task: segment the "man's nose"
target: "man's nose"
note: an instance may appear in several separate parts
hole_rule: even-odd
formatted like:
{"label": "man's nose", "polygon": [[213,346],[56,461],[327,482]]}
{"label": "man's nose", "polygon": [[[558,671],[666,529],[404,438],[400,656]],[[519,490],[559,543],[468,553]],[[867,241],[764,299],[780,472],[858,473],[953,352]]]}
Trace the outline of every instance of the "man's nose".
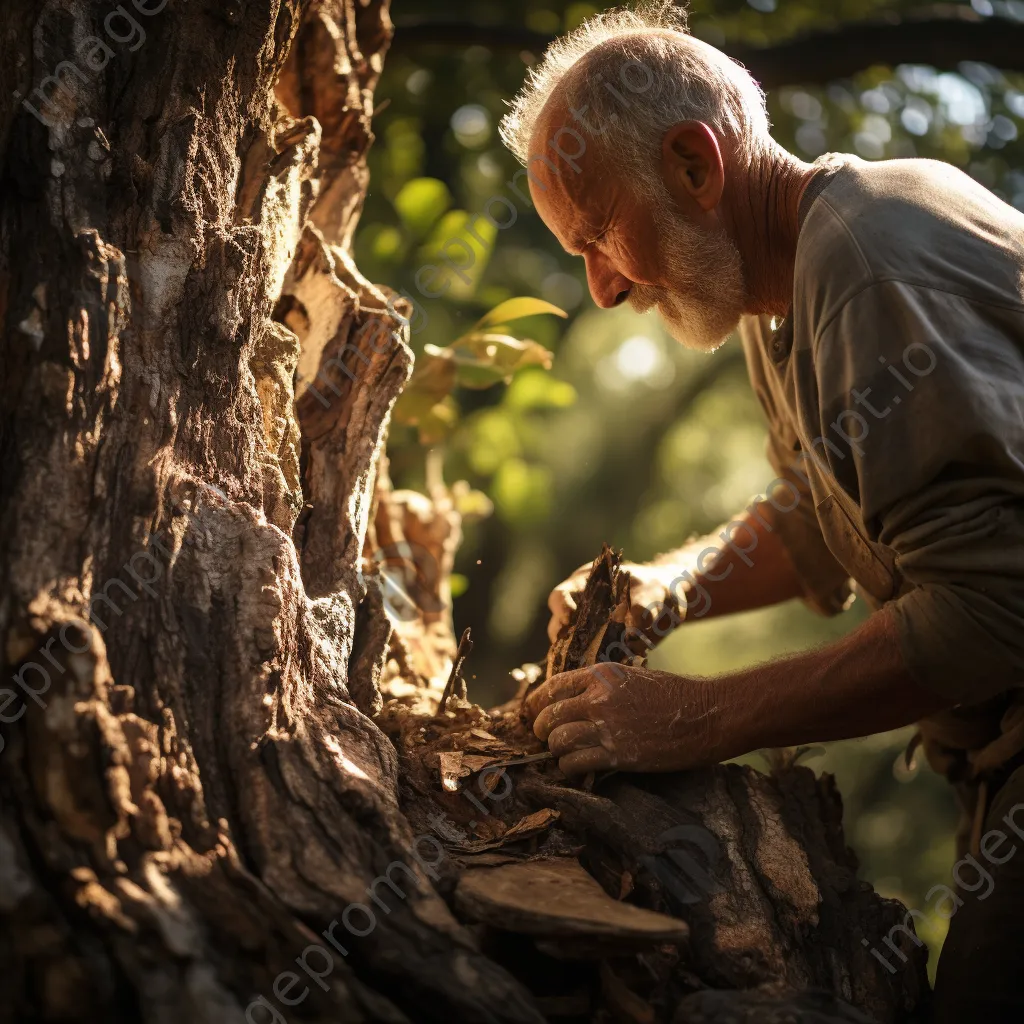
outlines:
{"label": "man's nose", "polygon": [[596,304],[602,308],[612,308],[622,303],[628,296],[633,282],[617,271],[603,254],[596,252],[588,252],[584,255],[589,289]]}

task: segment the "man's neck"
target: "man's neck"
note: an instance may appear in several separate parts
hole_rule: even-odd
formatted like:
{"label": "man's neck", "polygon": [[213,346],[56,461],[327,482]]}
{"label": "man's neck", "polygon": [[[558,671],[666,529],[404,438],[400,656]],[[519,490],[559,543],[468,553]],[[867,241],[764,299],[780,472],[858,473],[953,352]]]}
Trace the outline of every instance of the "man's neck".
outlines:
{"label": "man's neck", "polygon": [[819,168],[801,161],[780,148],[776,148],[754,160],[733,192],[726,207],[727,227],[741,254],[746,272],[750,301],[746,312],[755,315],[787,316],[792,302],[794,269],[800,224],[799,213],[801,197]]}

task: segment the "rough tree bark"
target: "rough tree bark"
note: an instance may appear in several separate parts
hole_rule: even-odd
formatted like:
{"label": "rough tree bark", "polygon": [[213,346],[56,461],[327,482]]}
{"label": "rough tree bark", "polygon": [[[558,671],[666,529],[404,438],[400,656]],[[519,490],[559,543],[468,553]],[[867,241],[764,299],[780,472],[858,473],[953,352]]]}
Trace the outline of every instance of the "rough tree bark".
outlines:
{"label": "rough tree bark", "polygon": [[[83,0],[4,0],[0,40],[0,632],[6,689],[0,689],[0,1022],[483,1021],[716,1019],[817,987],[894,1022],[921,1007],[921,955],[900,935],[909,958],[891,978],[866,954],[903,915],[856,881],[831,785],[797,769],[769,778],[736,768],[666,780],[603,780],[591,791],[572,787],[544,762],[501,769],[513,796],[474,821],[458,779],[500,753],[537,751],[516,706],[487,714],[459,697],[438,707],[455,652],[446,582],[461,526],[444,487],[430,497],[391,493],[382,453],[390,411],[413,362],[391,294],[362,278],[349,253],[365,190],[373,91],[392,29],[382,0],[133,0],[119,8]],[[690,904],[657,867],[666,830],[699,823],[727,853],[709,900]],[[546,915],[518,906],[506,868],[557,878],[569,907]],[[415,598],[416,615],[385,613],[395,579]],[[31,92],[55,70],[65,85]],[[580,960],[558,968],[567,946]]]}

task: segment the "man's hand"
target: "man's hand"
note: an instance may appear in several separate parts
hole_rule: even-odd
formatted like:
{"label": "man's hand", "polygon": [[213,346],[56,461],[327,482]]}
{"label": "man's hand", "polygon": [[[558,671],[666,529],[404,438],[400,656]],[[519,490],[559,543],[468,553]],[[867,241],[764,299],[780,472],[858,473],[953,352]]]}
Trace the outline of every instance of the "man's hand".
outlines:
{"label": "man's hand", "polygon": [[671,771],[715,763],[756,749],[851,738],[897,728],[951,707],[956,701],[917,684],[906,668],[891,607],[876,612],[856,631],[825,647],[729,675],[708,679],[692,679],[652,670],[607,663],[554,676],[527,697],[527,709],[535,718],[534,731],[559,759],[559,766],[567,775],[614,768],[636,771]]}
{"label": "man's hand", "polygon": [[618,768],[634,771],[673,771],[714,763],[719,759],[715,733],[716,711],[711,680],[686,678],[659,671],[607,663],[556,675],[527,697],[527,709],[535,719],[534,732],[559,759],[559,768],[568,775]]}
{"label": "man's hand", "polygon": [[[757,506],[757,514],[741,512],[722,532],[694,540],[651,564],[624,563],[622,568],[631,574],[629,625],[655,645],[685,619],[710,617],[758,608],[803,595],[802,586],[778,532],[768,525],[774,510],[764,501]],[[552,614],[547,630],[552,644],[569,620],[592,567],[588,562],[552,591],[547,602]]]}
{"label": "man's hand", "polygon": [[[680,622],[678,595],[668,593],[673,582],[679,579],[679,568],[673,565],[647,565],[627,562],[622,564],[621,569],[630,573],[630,623],[654,644]],[[548,606],[552,614],[548,627],[549,640],[554,643],[561,629],[567,625],[580,597],[593,564],[586,563],[552,591],[548,599]],[[648,610],[653,607],[658,611],[658,619]],[[658,625],[658,631],[653,630],[654,623]]]}

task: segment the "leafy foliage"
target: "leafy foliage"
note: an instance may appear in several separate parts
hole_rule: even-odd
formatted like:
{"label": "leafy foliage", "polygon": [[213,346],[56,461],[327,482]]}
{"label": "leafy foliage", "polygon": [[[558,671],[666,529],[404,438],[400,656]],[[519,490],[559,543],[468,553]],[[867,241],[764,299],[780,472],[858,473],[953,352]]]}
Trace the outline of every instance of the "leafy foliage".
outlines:
{"label": "leafy foliage", "polygon": [[394,410],[394,422],[418,427],[420,443],[429,445],[441,441],[455,424],[457,411],[450,394],[457,385],[474,389],[486,389],[500,382],[510,383],[518,370],[531,366],[551,369],[552,353],[534,340],[516,338],[508,333],[508,323],[535,315],[552,313],[564,318],[568,315],[556,306],[539,299],[521,297],[504,301],[482,317],[470,330],[445,347],[427,344],[410,381]]}

